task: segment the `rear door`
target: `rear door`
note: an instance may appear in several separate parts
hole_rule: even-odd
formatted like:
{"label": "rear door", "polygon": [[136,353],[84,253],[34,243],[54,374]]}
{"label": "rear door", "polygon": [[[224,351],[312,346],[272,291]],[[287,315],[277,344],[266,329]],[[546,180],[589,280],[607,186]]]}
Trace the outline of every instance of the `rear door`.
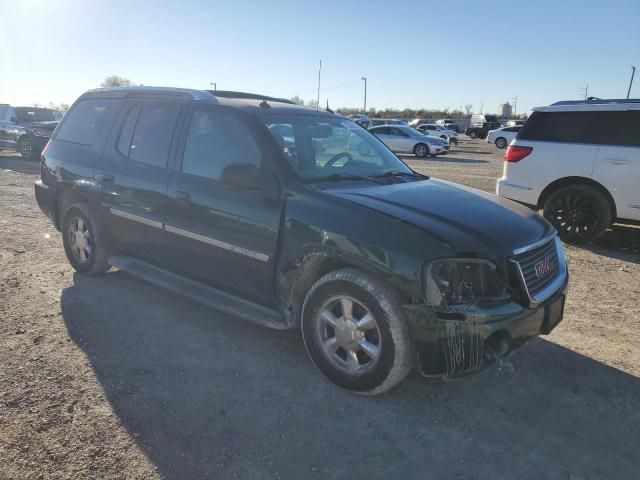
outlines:
{"label": "rear door", "polygon": [[281,194],[258,189],[251,190],[226,187],[221,183],[221,176],[225,167],[241,164],[252,164],[260,169],[262,178],[274,180],[273,159],[262,146],[272,140],[265,128],[261,129],[241,112],[221,106],[197,105],[189,115],[179,155],[180,160],[168,187],[168,206],[165,226],[170,254],[169,259],[175,267],[215,286],[250,298],[255,301],[268,304],[274,300],[274,266],[282,202]]}
{"label": "rear door", "polygon": [[121,111],[102,159],[100,168],[96,170],[95,177],[99,187],[101,204],[104,208],[109,232],[120,248],[126,253],[163,263],[166,250],[163,222],[166,209],[167,189],[172,172],[171,161],[175,156],[177,126],[185,108],[183,104],[174,100],[134,100],[128,102]]}
{"label": "rear door", "polygon": [[617,216],[624,219],[640,220],[640,110],[630,110],[629,111],[609,112],[597,113],[598,125],[595,129],[600,137],[598,141],[602,143],[598,151],[593,174],[593,178],[607,188],[613,197],[616,204]]}
{"label": "rear door", "polygon": [[404,152],[411,151],[415,142],[411,139],[407,133],[403,132],[400,128],[394,127],[389,127],[389,139],[390,145],[392,149],[397,151]]}

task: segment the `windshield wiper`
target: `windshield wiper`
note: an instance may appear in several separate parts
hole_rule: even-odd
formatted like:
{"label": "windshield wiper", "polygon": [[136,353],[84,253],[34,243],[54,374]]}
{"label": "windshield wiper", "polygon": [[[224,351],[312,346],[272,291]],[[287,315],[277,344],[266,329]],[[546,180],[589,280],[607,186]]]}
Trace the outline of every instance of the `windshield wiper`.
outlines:
{"label": "windshield wiper", "polygon": [[426,179],[430,178],[428,176],[420,174],[416,172],[410,171],[412,172],[395,171],[391,170],[393,171],[388,171],[382,174],[376,175],[375,174],[375,178],[385,178],[394,177],[409,176],[413,177],[418,176]]}
{"label": "windshield wiper", "polygon": [[363,176],[354,174],[340,173],[335,173],[325,176],[309,178],[304,180],[304,183],[310,183],[326,181],[333,182],[337,181],[352,180],[363,180],[380,184],[371,176]]}

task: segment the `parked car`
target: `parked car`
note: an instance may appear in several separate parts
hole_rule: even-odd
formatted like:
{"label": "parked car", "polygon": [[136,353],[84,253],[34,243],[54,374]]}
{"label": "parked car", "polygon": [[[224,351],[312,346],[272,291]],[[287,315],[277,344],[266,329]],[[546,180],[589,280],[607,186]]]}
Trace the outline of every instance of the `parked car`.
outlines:
{"label": "parked car", "polygon": [[640,100],[590,100],[561,102],[549,106],[536,108],[506,152],[504,173],[497,183],[497,194],[544,210],[544,215],[558,230],[563,240],[574,243],[588,242],[602,235],[612,222],[640,222],[640,104]]}
{"label": "parked car", "polygon": [[[169,88],[131,87],[92,90],[82,95],[67,113],[42,154],[41,179],[34,187],[39,206],[61,232],[65,251],[71,265],[83,275],[101,274],[113,267],[238,317],[276,329],[299,328],[310,359],[327,378],[352,392],[378,394],[398,384],[416,363],[425,376],[454,376],[479,370],[538,335],[549,333],[561,319],[568,279],[563,250],[552,226],[530,209],[483,192],[425,176],[411,170],[368,131],[341,116],[275,100],[219,97],[204,91]],[[342,140],[353,136],[370,146],[371,152],[364,157]],[[313,145],[319,137],[332,147],[323,153],[314,152]]]}
{"label": "parked car", "polygon": [[470,123],[464,133],[473,139],[478,138],[484,139],[490,130],[492,130],[502,127],[498,119],[497,115],[481,114],[473,114],[470,120]]}
{"label": "parked car", "polygon": [[460,129],[459,124],[455,121],[451,119],[440,119],[435,121],[435,123],[444,127],[449,130],[452,130],[456,132],[456,133],[460,133]]}
{"label": "parked car", "polygon": [[403,121],[394,119],[372,118],[363,118],[355,120],[357,124],[361,125],[363,128],[370,129],[376,126],[389,125],[407,125]]}
{"label": "parked car", "polygon": [[415,128],[427,135],[432,136],[439,137],[451,143],[452,138],[456,141],[452,143],[457,143],[457,132],[448,129],[441,125],[433,124],[421,124]]}
{"label": "parked car", "polygon": [[521,128],[521,126],[511,126],[509,127],[502,127],[494,130],[490,130],[487,135],[486,139],[487,143],[491,143],[497,145],[495,146],[502,149],[506,148],[517,135]]}
{"label": "parked car", "polygon": [[51,109],[30,107],[13,107],[7,104],[0,104],[0,150],[6,150],[19,152],[24,160],[38,159],[52,132],[62,117],[61,113]]}
{"label": "parked car", "polygon": [[509,127],[514,126],[522,126],[524,125],[526,121],[524,120],[508,120],[505,125],[505,126]]}
{"label": "parked car", "polygon": [[415,118],[408,123],[408,126],[414,128],[421,124],[428,123],[430,123],[432,120],[428,118]]}
{"label": "parked car", "polygon": [[385,145],[395,152],[404,153],[413,153],[416,157],[423,158],[427,156],[434,156],[448,153],[449,147],[449,142],[438,137],[428,136],[422,132],[407,126],[399,125],[393,126],[384,126],[374,127],[369,131],[377,136]]}

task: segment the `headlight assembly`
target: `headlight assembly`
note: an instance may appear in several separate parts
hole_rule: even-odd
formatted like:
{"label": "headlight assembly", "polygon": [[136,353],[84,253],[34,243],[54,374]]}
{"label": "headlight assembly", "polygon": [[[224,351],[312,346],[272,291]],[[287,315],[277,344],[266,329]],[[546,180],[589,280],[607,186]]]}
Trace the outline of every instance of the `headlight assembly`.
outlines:
{"label": "headlight assembly", "polygon": [[498,275],[494,264],[486,260],[476,259],[443,259],[426,264],[423,275],[423,281],[426,300],[428,304],[443,306],[466,304],[474,304],[482,301],[503,299],[508,296],[504,285]]}

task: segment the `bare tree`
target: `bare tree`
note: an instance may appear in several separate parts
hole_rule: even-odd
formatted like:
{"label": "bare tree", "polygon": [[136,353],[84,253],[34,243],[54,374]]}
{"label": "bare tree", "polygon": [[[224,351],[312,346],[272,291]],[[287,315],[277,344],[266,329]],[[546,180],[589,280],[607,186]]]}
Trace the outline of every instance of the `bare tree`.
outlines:
{"label": "bare tree", "polygon": [[317,108],[318,106],[318,101],[313,99],[308,101],[307,102],[307,106],[314,108]]}
{"label": "bare tree", "polygon": [[305,103],[303,98],[297,95],[292,97],[289,99],[299,105],[304,105]]}
{"label": "bare tree", "polygon": [[125,77],[121,77],[117,75],[111,75],[106,77],[100,85],[102,87],[110,87],[127,86],[131,86],[131,81]]}
{"label": "bare tree", "polygon": [[470,116],[472,111],[473,105],[471,104],[466,104],[465,106],[464,104],[464,109],[467,116]]}

